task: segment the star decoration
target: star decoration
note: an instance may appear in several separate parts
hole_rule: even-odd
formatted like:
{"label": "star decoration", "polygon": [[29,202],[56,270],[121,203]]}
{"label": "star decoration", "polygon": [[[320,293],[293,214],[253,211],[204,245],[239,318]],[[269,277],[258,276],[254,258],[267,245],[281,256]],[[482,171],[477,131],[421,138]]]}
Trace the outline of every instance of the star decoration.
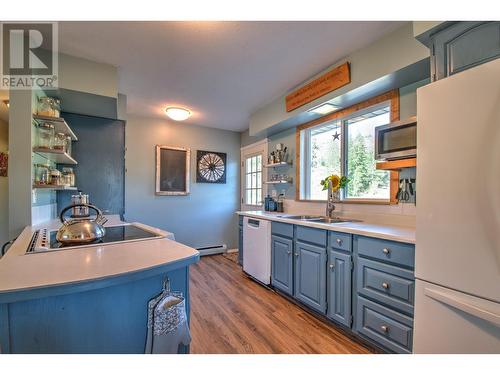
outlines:
{"label": "star decoration", "polygon": [[336,140],[340,140],[340,136],[341,134],[336,131],[334,135],[333,134],[333,138],[334,142]]}

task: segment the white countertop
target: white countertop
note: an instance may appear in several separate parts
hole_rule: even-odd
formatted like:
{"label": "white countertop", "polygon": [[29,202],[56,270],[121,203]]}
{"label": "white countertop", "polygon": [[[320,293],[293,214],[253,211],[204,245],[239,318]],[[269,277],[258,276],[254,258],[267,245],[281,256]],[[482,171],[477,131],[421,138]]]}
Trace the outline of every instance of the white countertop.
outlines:
{"label": "white countertop", "polygon": [[[54,286],[101,279],[154,268],[174,262],[191,258],[196,258],[200,255],[197,250],[167,238],[153,239],[131,242],[83,247],[75,249],[61,250],[29,254],[25,253],[35,230],[40,228],[57,229],[61,225],[58,219],[35,227],[26,227],[16,241],[0,261],[0,293],[20,291],[35,288]],[[158,229],[139,224],[144,227],[167,237],[169,233]],[[111,217],[106,226],[116,225],[122,223],[115,217]]]}
{"label": "white countertop", "polygon": [[415,227],[409,227],[381,224],[366,222],[359,222],[325,223],[286,218],[287,215],[293,215],[295,214],[260,211],[238,211],[237,214],[256,218],[311,227],[323,229],[366,236],[402,242],[406,243],[415,244]]}

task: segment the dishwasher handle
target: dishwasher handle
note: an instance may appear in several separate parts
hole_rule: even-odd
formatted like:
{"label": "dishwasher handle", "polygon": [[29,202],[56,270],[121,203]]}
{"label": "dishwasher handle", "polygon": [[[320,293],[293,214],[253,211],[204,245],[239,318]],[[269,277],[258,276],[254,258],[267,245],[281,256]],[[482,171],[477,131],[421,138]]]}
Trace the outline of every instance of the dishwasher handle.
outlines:
{"label": "dishwasher handle", "polygon": [[255,228],[259,228],[260,224],[260,221],[258,220],[252,219],[248,219],[248,226],[254,227]]}

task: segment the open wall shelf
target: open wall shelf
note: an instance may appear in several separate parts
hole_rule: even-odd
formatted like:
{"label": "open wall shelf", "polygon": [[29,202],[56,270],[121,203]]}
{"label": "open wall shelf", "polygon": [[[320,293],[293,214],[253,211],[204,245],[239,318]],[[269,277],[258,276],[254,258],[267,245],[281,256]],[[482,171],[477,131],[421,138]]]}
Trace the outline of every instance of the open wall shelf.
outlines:
{"label": "open wall shelf", "polygon": [[266,168],[272,168],[284,166],[288,166],[292,164],[291,163],[285,162],[280,162],[278,163],[272,163],[264,165],[262,165]]}
{"label": "open wall shelf", "polygon": [[394,160],[391,161],[377,162],[376,167],[377,170],[384,170],[399,171],[403,168],[407,168],[416,167],[416,163],[417,159],[415,158],[410,158],[406,159]]}
{"label": "open wall shelf", "polygon": [[51,123],[54,127],[55,133],[63,133],[68,135],[71,136],[71,137],[73,141],[77,141],[78,139],[74,132],[72,130],[63,118],[50,117],[37,115],[33,115],[33,119],[38,123],[45,122]]}
{"label": "open wall shelf", "polygon": [[71,191],[73,190],[77,190],[77,187],[72,186],[58,185],[40,185],[34,184],[33,187],[33,189],[49,190],[58,190],[56,191],[67,190]]}
{"label": "open wall shelf", "polygon": [[267,181],[263,183],[265,184],[287,184],[292,183],[292,182],[291,178],[290,180],[283,180],[271,181]]}
{"label": "open wall shelf", "polygon": [[52,161],[57,164],[78,165],[77,161],[68,154],[62,150],[57,150],[38,147],[34,147],[32,151],[50,161]]}

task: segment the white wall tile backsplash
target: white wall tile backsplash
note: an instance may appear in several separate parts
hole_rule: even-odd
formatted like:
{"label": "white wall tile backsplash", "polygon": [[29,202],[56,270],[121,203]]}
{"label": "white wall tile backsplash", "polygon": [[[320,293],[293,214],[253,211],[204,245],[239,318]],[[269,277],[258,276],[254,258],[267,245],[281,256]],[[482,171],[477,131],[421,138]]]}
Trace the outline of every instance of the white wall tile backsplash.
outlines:
{"label": "white wall tile backsplash", "polygon": [[[401,226],[415,227],[416,223],[416,206],[412,203],[401,203],[397,205],[377,205],[355,204],[346,204],[338,203],[336,205],[335,214],[351,218],[379,224],[385,224]],[[284,199],[284,209],[285,213],[311,215],[325,215],[326,202],[303,202],[292,199]]]}
{"label": "white wall tile backsplash", "polygon": [[32,206],[32,225],[36,225],[55,219],[57,216],[57,203],[52,203],[54,204],[50,204],[38,206]]}

